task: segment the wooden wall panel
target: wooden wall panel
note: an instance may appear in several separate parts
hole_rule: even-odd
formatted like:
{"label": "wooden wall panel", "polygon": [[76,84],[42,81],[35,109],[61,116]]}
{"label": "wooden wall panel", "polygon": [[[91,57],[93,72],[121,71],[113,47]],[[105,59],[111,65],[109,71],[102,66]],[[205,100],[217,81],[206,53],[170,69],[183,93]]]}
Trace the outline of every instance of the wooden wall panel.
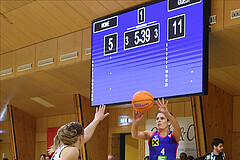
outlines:
{"label": "wooden wall panel", "polygon": [[240,120],[240,96],[234,96],[233,99],[233,132],[239,132],[240,134],[240,122],[239,124]]}
{"label": "wooden wall panel", "polygon": [[15,51],[11,52],[8,52],[10,53],[0,55],[0,71],[1,71],[12,68],[13,69],[13,73],[11,74],[6,75],[2,76],[0,76],[0,80],[1,80],[14,77],[15,75],[16,70],[15,67],[15,53],[16,55]]}
{"label": "wooden wall panel", "polygon": [[109,121],[109,137],[112,136],[112,133],[116,133],[115,129],[116,131],[115,127],[116,129],[115,125],[117,124],[113,123],[116,121],[117,117],[116,116],[116,110],[109,110],[109,115],[108,119]]}
{"label": "wooden wall panel", "polygon": [[18,159],[19,160],[34,159],[35,157],[35,146],[36,128],[36,118],[18,109],[13,107],[13,118],[14,126],[15,130],[16,144]]}
{"label": "wooden wall panel", "polygon": [[225,159],[233,159],[231,158],[232,148],[232,137],[233,121],[232,117],[233,113],[233,97],[222,90],[211,84],[209,84],[209,89],[208,93],[210,93],[206,96],[203,96],[202,105],[203,103],[203,109],[206,137],[207,148],[210,152],[212,150],[211,143],[212,139],[215,138],[222,138],[225,143],[224,144],[224,150],[226,154],[227,158]]}
{"label": "wooden wall panel", "polygon": [[201,105],[201,100],[199,96],[194,96],[196,97],[192,97],[192,105],[194,121],[195,128],[196,142],[197,150],[197,154],[198,156],[202,156],[206,154],[205,137],[204,132],[204,128],[202,112]]}
{"label": "wooden wall panel", "polygon": [[139,160],[143,160],[145,156],[145,141],[143,140],[139,140],[138,143],[138,158]]}
{"label": "wooden wall panel", "polygon": [[[43,70],[51,68],[56,67],[57,48],[57,38],[56,38],[54,39],[53,39],[36,44],[36,71]],[[52,58],[52,56],[54,60],[53,64],[46,65],[39,67],[38,66],[38,61],[40,60],[49,59],[47,58]]]}
{"label": "wooden wall panel", "polygon": [[120,134],[112,134],[112,139],[111,137],[112,142],[110,146],[111,150],[110,149],[108,154],[114,154],[117,160],[120,160]]}
{"label": "wooden wall panel", "polygon": [[81,50],[82,54],[81,53],[82,57],[82,60],[90,60],[91,58],[91,54],[86,55],[88,54],[86,54],[86,49],[90,49],[89,48],[91,49],[91,28],[87,28],[82,31],[83,35],[82,46],[82,52]]}
{"label": "wooden wall panel", "polygon": [[12,150],[10,138],[11,134],[10,133],[10,126],[9,121],[0,121],[0,130],[4,132],[0,133],[0,155],[2,158],[3,154],[4,154],[6,158],[12,159],[13,158],[12,155]]}
{"label": "wooden wall panel", "polygon": [[236,25],[239,25],[240,23],[240,17],[233,19],[231,19],[230,15],[232,10],[240,9],[240,1],[236,0],[238,1],[234,0],[225,0],[225,8],[224,12],[225,10],[224,17],[224,27],[228,27]]}
{"label": "wooden wall panel", "polygon": [[44,142],[38,141],[36,142],[35,153],[35,160],[39,160],[40,159],[40,155],[43,154],[47,154],[47,150],[46,152],[47,148],[47,141],[42,141]]}
{"label": "wooden wall panel", "polygon": [[[36,62],[35,64],[35,52],[36,48],[35,47],[37,46],[33,45],[28,47],[27,47],[17,50],[16,51],[16,76],[22,75],[25,74],[34,72]],[[32,63],[30,64],[32,64],[32,68],[28,70],[23,70],[25,71],[18,72],[18,67],[24,65]]]}
{"label": "wooden wall panel", "polygon": [[[86,143],[87,153],[87,159],[98,160],[104,160],[107,158],[108,140],[108,117],[107,118],[100,122],[97,127],[91,139]],[[82,96],[81,97],[82,111],[84,127],[85,127],[93,120],[95,113],[95,108],[91,108],[90,105],[90,100]]]}
{"label": "wooden wall panel", "polygon": [[184,102],[184,117],[186,117],[193,116],[192,109],[192,105],[191,101],[188,101]]}
{"label": "wooden wall panel", "polygon": [[9,121],[4,121],[0,122],[0,130],[4,132],[0,134],[0,140],[1,140],[5,143],[10,143],[11,142],[10,139],[10,130]]}
{"label": "wooden wall panel", "polygon": [[36,139],[37,143],[39,141],[46,141],[47,139],[47,130],[48,126],[46,125],[48,125],[47,121],[48,123],[47,119],[48,120],[45,116],[44,118],[37,118],[36,121]]}
{"label": "wooden wall panel", "polygon": [[240,153],[239,149],[240,145],[240,132],[236,133],[233,133],[232,138],[232,160],[240,160]]}
{"label": "wooden wall panel", "polygon": [[223,22],[224,12],[223,8],[224,4],[224,0],[212,0],[211,3],[211,14],[210,16],[216,15],[216,23],[211,25],[211,31],[217,30],[219,29],[223,29]]}
{"label": "wooden wall panel", "polygon": [[179,102],[177,103],[173,103],[172,106],[172,113],[174,117],[184,117],[184,102]]}
{"label": "wooden wall panel", "polygon": [[233,99],[233,126],[232,143],[232,159],[235,160],[240,160],[240,149],[239,151],[240,145],[240,122],[239,124],[240,120],[240,96],[234,96]]}
{"label": "wooden wall panel", "polygon": [[9,160],[13,159],[11,149],[11,144],[9,143],[4,143],[0,142],[0,153],[2,158],[4,152],[4,157],[9,159]]}
{"label": "wooden wall panel", "polygon": [[59,127],[65,124],[64,122],[63,124],[63,117],[61,116],[50,116],[52,117],[48,117],[47,120],[47,128],[55,127]]}
{"label": "wooden wall panel", "polygon": [[[58,40],[58,50],[57,61],[57,65],[59,66],[72,63],[81,61],[82,41],[82,31],[78,31],[64,36],[59,37]],[[63,61],[60,61],[60,56],[66,54],[78,51],[78,57],[76,58]]]}

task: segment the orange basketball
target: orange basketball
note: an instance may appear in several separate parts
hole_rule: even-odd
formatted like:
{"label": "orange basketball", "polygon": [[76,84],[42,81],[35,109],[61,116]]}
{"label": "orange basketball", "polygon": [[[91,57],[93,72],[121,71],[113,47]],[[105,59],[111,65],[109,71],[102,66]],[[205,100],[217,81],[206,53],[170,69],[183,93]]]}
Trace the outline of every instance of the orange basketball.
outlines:
{"label": "orange basketball", "polygon": [[152,107],[154,103],[154,101],[153,97],[149,92],[145,91],[138,91],[140,92],[136,92],[133,96],[132,101],[133,108],[137,111],[143,112],[147,112],[147,111],[151,110]]}

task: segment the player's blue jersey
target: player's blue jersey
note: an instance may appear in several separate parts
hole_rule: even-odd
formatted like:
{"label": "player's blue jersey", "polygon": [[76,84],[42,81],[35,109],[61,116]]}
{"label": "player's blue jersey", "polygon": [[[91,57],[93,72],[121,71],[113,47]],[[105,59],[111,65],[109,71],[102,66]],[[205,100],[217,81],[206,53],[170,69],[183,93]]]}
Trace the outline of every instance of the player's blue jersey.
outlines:
{"label": "player's blue jersey", "polygon": [[149,143],[149,148],[150,160],[174,160],[176,159],[176,155],[178,146],[178,140],[177,142],[174,136],[173,135],[171,130],[167,135],[168,136],[162,137],[160,136],[158,130],[151,135],[151,136],[148,143]]}

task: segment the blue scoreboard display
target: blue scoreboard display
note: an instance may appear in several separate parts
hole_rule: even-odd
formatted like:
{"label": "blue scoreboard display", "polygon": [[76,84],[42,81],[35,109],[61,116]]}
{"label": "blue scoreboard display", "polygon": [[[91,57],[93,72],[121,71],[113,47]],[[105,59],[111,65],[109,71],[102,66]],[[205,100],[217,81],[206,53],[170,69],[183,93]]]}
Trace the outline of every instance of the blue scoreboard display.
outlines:
{"label": "blue scoreboard display", "polygon": [[91,71],[91,106],[97,106],[101,104],[116,104],[130,102],[134,93],[141,90],[145,90],[151,93],[154,98],[167,97],[177,97],[189,95],[207,94],[208,44],[208,18],[205,11],[206,8],[203,0],[164,0],[162,1],[155,1],[104,17],[97,19],[92,22],[92,48]]}

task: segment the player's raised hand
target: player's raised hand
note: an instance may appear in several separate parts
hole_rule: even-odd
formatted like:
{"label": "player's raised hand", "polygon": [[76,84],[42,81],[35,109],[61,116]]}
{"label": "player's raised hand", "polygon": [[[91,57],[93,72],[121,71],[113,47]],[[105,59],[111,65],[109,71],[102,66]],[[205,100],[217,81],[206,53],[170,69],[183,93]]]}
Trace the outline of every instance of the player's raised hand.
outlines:
{"label": "player's raised hand", "polygon": [[144,113],[142,112],[137,111],[133,109],[133,120],[134,122],[139,121],[140,121],[143,116]]}
{"label": "player's raised hand", "polygon": [[162,103],[161,100],[158,98],[156,102],[159,108],[158,110],[162,113],[167,113],[168,112],[168,108],[167,107],[168,102],[167,100],[165,104],[164,99],[163,97],[162,99]]}
{"label": "player's raised hand", "polygon": [[109,115],[109,113],[105,113],[105,110],[106,106],[105,105],[101,105],[98,107],[96,107],[95,118],[93,119],[101,121],[102,120]]}

